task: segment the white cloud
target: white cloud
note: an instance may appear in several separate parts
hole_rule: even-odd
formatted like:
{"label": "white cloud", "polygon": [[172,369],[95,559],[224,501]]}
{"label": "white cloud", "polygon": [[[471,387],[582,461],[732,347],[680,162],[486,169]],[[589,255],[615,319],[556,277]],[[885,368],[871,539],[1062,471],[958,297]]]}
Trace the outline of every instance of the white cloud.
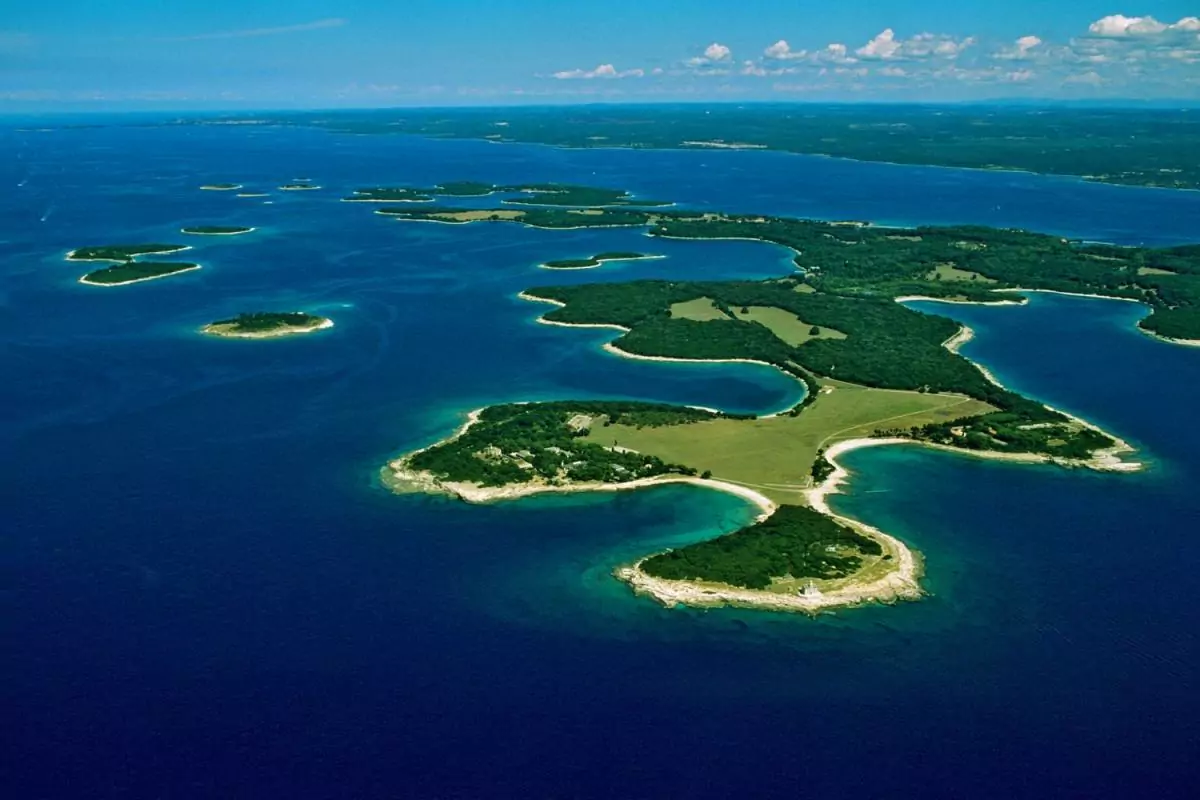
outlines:
{"label": "white cloud", "polygon": [[347,20],[340,18],[329,18],[306,23],[286,26],[266,28],[246,29],[169,38],[162,41],[194,41],[203,40],[258,37],[287,34],[342,27],[347,24]]}
{"label": "white cloud", "polygon": [[635,77],[643,77],[645,73],[643,69],[633,69],[618,71],[613,64],[602,64],[591,70],[575,69],[556,72],[551,75],[554,79],[565,80],[581,79],[585,80],[596,79],[615,79]]}
{"label": "white cloud", "polygon": [[962,52],[977,43],[974,37],[957,40],[949,36],[925,32],[907,39],[897,39],[893,29],[887,28],[854,52],[858,57],[867,60],[892,60],[938,58],[953,59],[958,57]]}
{"label": "white cloud", "polygon": [[1015,60],[1022,61],[1030,59],[1040,52],[1045,52],[1044,41],[1035,35],[1029,35],[1018,38],[1011,46],[1001,48],[992,54],[992,58],[1003,60]]}
{"label": "white cloud", "polygon": [[786,40],[781,39],[764,50],[764,57],[777,60],[788,60],[805,58],[810,54],[805,50],[793,51]]}
{"label": "white cloud", "polygon": [[878,71],[880,75],[888,77],[905,77],[909,74],[904,68],[896,66],[885,66]]}
{"label": "white cloud", "polygon": [[862,47],[855,51],[859,57],[871,59],[887,59],[895,57],[901,48],[901,44],[895,40],[895,35],[893,29],[887,28]]}
{"label": "white cloud", "polygon": [[732,50],[728,46],[714,42],[704,49],[703,55],[687,59],[684,64],[689,67],[701,67],[729,62],[732,58]]}
{"label": "white cloud", "polygon": [[1064,79],[1064,84],[1079,84],[1096,86],[1105,83],[1104,78],[1095,71],[1087,71],[1089,72],[1069,76]]}
{"label": "white cloud", "polygon": [[1169,24],[1163,23],[1151,16],[1137,17],[1130,17],[1120,14],[1105,17],[1092,23],[1088,30],[1091,35],[1104,38],[1151,37],[1174,34],[1183,34],[1200,32],[1200,18],[1194,16],[1182,18],[1175,23]]}

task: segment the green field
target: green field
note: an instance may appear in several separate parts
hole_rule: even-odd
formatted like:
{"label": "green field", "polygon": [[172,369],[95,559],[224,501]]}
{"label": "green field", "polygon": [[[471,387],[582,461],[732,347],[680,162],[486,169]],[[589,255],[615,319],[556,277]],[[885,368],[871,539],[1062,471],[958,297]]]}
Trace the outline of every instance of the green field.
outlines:
{"label": "green field", "polygon": [[800,415],[747,420],[721,419],[671,427],[637,427],[622,425],[592,428],[586,440],[609,446],[618,446],[711,473],[714,478],[752,487],[779,503],[794,504],[803,502],[802,491],[809,485],[811,467],[821,449],[842,440],[868,436],[877,431],[913,427],[989,413],[996,410],[985,403],[957,395],[874,389],[832,381],[822,381],[822,392]]}
{"label": "green field", "polygon": [[924,277],[928,280],[953,281],[975,281],[983,283],[997,283],[994,279],[988,278],[976,272],[960,269],[949,263],[939,264]]}
{"label": "green field", "polygon": [[702,297],[692,300],[674,303],[670,307],[670,318],[700,321],[727,320],[731,318],[717,307],[712,299],[707,297]]}
{"label": "green field", "polygon": [[803,321],[794,314],[783,309],[773,307],[751,306],[744,310],[734,309],[734,315],[738,320],[756,322],[766,327],[779,338],[791,346],[797,346],[814,339],[846,339],[846,334],[831,328],[815,326]]}

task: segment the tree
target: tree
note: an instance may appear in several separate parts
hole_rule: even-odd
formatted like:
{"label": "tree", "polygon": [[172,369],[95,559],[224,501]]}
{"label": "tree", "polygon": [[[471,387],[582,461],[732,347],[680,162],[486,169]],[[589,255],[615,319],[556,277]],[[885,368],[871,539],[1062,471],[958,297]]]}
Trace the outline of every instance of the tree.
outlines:
{"label": "tree", "polygon": [[809,336],[816,337],[820,335],[820,330],[819,326],[813,325],[809,331]]}
{"label": "tree", "polygon": [[708,480],[712,478],[712,474],[711,470],[706,470],[702,473],[701,478],[705,480]]}

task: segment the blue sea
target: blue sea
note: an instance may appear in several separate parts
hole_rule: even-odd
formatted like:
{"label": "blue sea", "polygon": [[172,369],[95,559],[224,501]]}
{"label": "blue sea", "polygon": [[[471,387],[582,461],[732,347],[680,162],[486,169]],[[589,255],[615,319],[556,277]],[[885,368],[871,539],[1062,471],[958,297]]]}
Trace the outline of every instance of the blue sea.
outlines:
{"label": "blue sea", "polygon": [[[0,460],[3,532],[0,541],[0,785],[10,798],[721,797],[1194,797],[1200,773],[1200,500],[1200,350],[1160,344],[1134,329],[1146,309],[1130,303],[1039,294],[1025,307],[912,306],[965,321],[979,334],[963,351],[1016,389],[1083,416],[1135,443],[1150,469],[1133,476],[992,463],[910,448],[860,450],[845,459],[856,475],[835,507],[900,536],[927,556],[926,600],[807,618],[736,610],[668,610],[631,594],[608,573],[634,556],[738,528],[755,513],[739,499],[689,486],[478,507],[385,491],[378,470],[389,458],[449,434],[471,409],[494,402],[559,398],[635,398],[768,413],[796,402],[798,386],[765,367],[632,362],[599,349],[614,333],[536,325],[544,308],[515,297],[530,285],[646,278],[762,278],[786,273],[789,253],[764,243],[653,241],[635,230],[561,231],[400,223],[338,199],[356,187],[468,180],[602,184],[699,208],[908,224],[968,223],[1021,227],[1122,244],[1171,245],[1200,238],[1200,194],[1096,185],[1067,178],[884,165],[768,153],[576,150],[253,126],[105,126],[68,129],[43,121],[0,128]],[[121,288],[83,287],[64,253],[83,244],[187,240],[201,271]],[[332,317],[334,330],[286,341],[224,341],[197,336],[199,325],[242,311],[296,309]],[[577,272],[545,272],[539,261],[630,248],[668,257]],[[183,224],[257,226],[247,237],[183,237]],[[271,192],[265,199],[197,189],[219,180]],[[322,190],[281,194],[275,186],[310,177]]]}

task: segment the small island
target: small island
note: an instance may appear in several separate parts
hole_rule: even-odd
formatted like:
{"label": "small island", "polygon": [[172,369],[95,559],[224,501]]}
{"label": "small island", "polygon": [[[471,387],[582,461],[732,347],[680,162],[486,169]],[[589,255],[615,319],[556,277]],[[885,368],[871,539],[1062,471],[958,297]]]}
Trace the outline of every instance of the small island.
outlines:
{"label": "small island", "polygon": [[627,252],[615,251],[601,253],[587,258],[573,259],[550,260],[538,265],[542,268],[560,270],[588,269],[600,266],[606,262],[644,260],[665,258],[665,256],[657,255],[650,255],[634,252]]}
{"label": "small island", "polygon": [[183,228],[180,231],[185,234],[194,235],[231,236],[236,235],[240,235],[252,232],[257,229],[252,227],[236,226],[192,226]]}
{"label": "small island", "polygon": [[110,262],[114,265],[87,273],[79,279],[80,283],[97,286],[117,286],[162,278],[181,273],[201,269],[199,264],[184,262],[145,262],[135,260],[140,256],[169,254],[191,249],[186,245],[153,243],[92,246],[79,248],[69,252],[66,259],[70,261]]}
{"label": "small island", "polygon": [[96,286],[114,286],[125,285],[163,278],[200,269],[200,264],[179,262],[141,262],[132,260],[88,273],[79,279],[80,283]]}
{"label": "small island", "polygon": [[239,192],[236,196],[240,198],[250,198],[265,197],[270,195],[266,192]]}
{"label": "small island", "polygon": [[201,332],[210,335],[231,338],[243,338],[252,339],[275,338],[309,333],[334,327],[333,321],[327,318],[300,312],[254,312],[241,314],[234,318],[216,321],[202,327]]}
{"label": "small island", "polygon": [[320,186],[308,183],[288,183],[277,188],[282,191],[303,191],[316,190],[321,188]]}
{"label": "small island", "polygon": [[414,203],[429,202],[433,200],[433,196],[423,190],[403,187],[374,187],[354,190],[351,196],[343,198],[343,202],[410,202]]}
{"label": "small island", "polygon": [[214,183],[200,186],[199,189],[207,191],[234,191],[243,188],[243,184],[229,183]]}

